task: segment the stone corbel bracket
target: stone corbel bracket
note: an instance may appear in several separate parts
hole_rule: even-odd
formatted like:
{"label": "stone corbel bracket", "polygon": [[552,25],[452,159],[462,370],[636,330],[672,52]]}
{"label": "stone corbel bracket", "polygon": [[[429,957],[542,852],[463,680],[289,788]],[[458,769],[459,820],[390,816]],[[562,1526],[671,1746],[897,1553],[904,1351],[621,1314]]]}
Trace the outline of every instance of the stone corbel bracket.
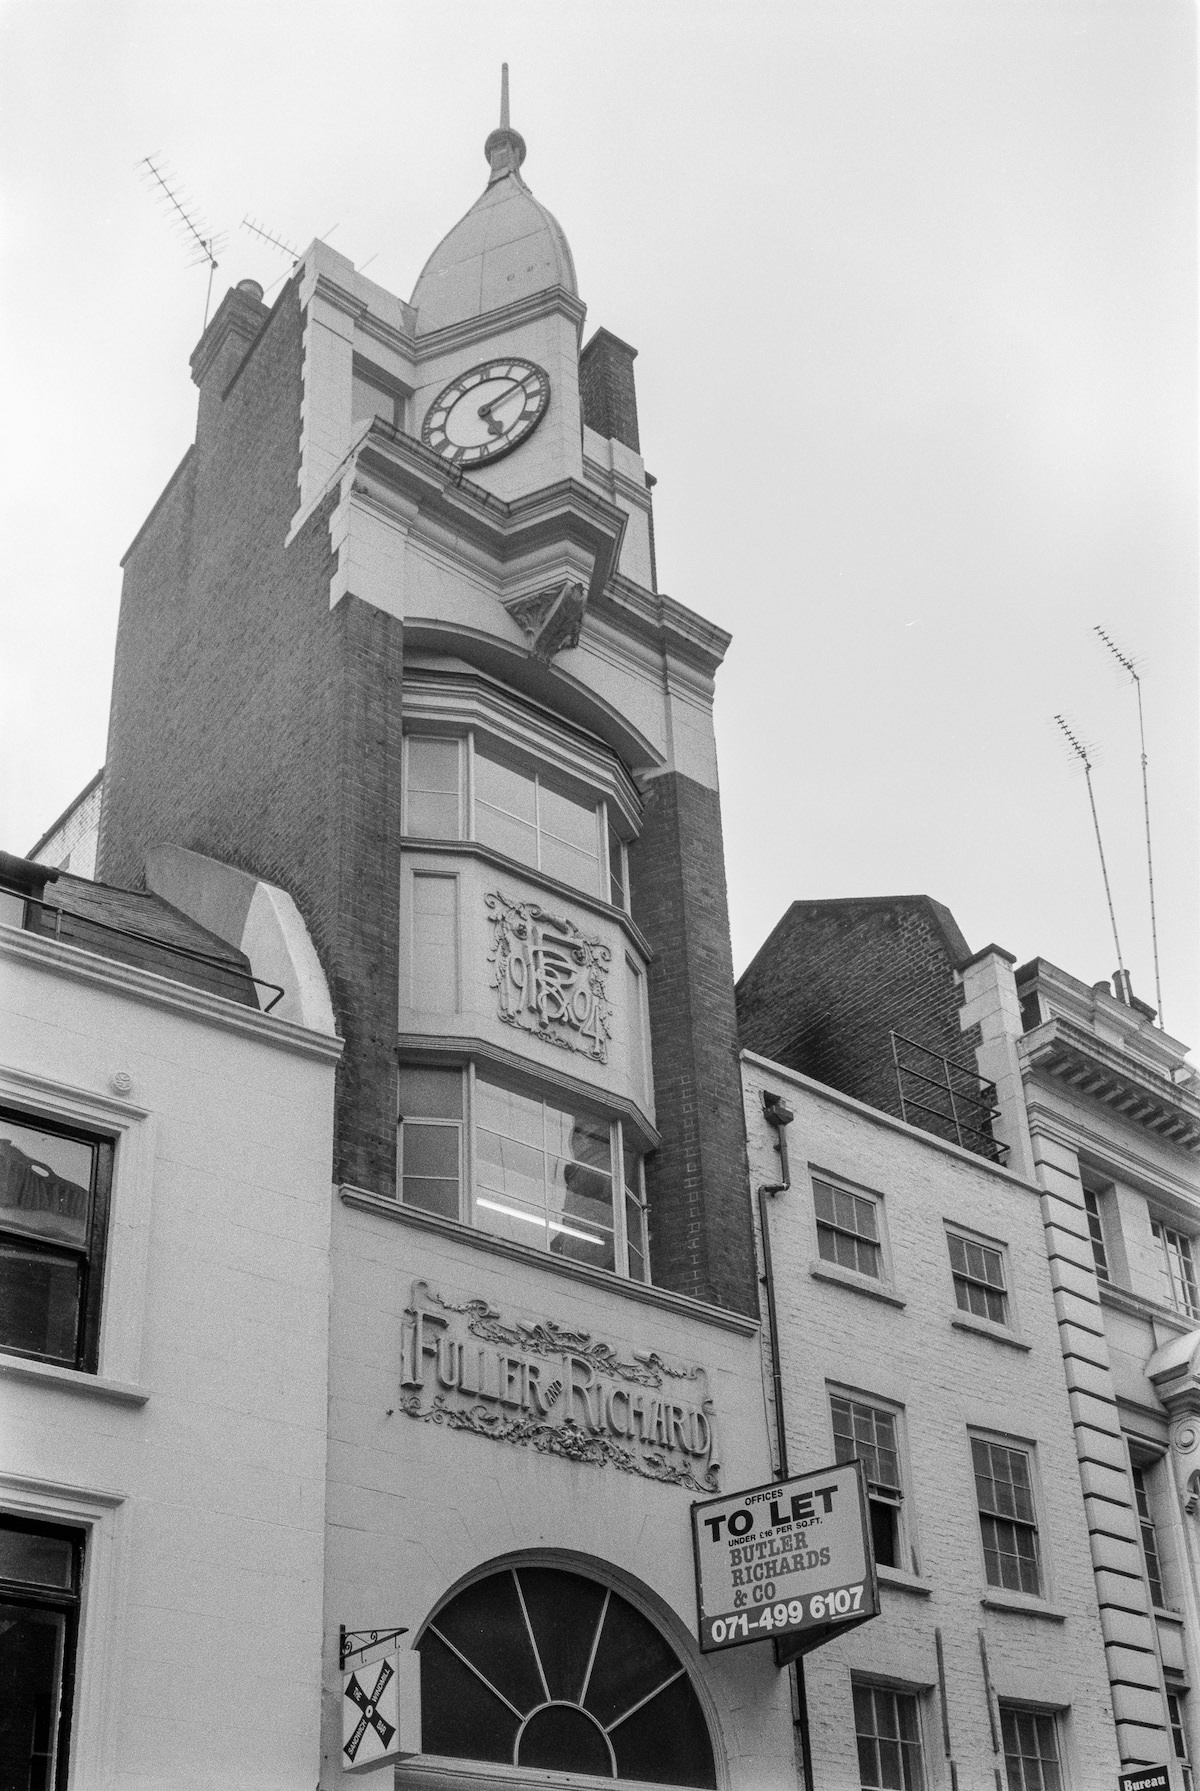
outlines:
{"label": "stone corbel bracket", "polygon": [[539,590],[505,601],[504,608],[523,633],[532,656],[548,664],[558,652],[578,646],[587,599],[585,587],[576,580],[568,578]]}

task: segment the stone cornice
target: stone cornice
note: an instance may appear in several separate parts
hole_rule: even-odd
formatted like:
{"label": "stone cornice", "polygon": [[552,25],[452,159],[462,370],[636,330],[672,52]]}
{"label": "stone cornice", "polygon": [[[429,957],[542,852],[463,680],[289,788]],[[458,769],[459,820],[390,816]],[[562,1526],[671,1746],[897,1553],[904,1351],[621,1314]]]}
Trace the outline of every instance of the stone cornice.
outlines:
{"label": "stone cornice", "polygon": [[1097,1278],[1097,1285],[1101,1305],[1148,1322],[1175,1330],[1183,1336],[1195,1329],[1194,1321],[1187,1319],[1174,1309],[1156,1301],[1151,1300],[1111,1281],[1102,1281]]}
{"label": "stone cornice", "polygon": [[461,476],[413,438],[377,420],[359,443],[343,476],[351,480],[351,495],[375,502],[385,510],[398,507],[408,527],[418,518],[444,529],[451,539],[468,544],[501,568],[543,550],[570,543],[592,559],[589,599],[604,588],[616,566],[627,521],[626,513],[581,482],[570,477],[512,500],[503,500]]}
{"label": "stone cornice", "polygon": [[614,494],[618,492],[631,504],[648,513],[652,510],[651,494],[644,484],[640,484],[627,474],[615,468],[608,468],[584,455],[584,478],[590,480],[596,487]]}
{"label": "stone cornice", "polygon": [[341,1037],[319,1034],[191,986],[72,946],[5,926],[0,926],[0,959],[23,962],[54,975],[107,988],[112,994],[176,1013],[186,1018],[253,1037],[264,1044],[313,1058],[337,1061],[344,1049]]}
{"label": "stone cornice", "polygon": [[349,1207],[372,1212],[415,1229],[455,1239],[466,1246],[553,1274],[556,1278],[585,1283],[615,1297],[650,1306],[698,1323],[750,1338],[758,1335],[759,1322],[743,1315],[694,1300],[688,1296],[629,1279],[606,1270],[552,1256],[546,1252],[499,1237],[454,1220],[406,1206],[391,1197],[343,1184],[339,1190],[341,1201]]}
{"label": "stone cornice", "polygon": [[414,328],[415,314],[408,304],[392,295],[388,295],[399,309],[409,329],[400,328],[389,323],[372,309],[368,298],[361,296],[324,269],[313,267],[305,270],[301,285],[301,301],[307,308],[314,299],[325,302],[353,319],[364,331],[406,357],[416,360],[418,353]]}
{"label": "stone cornice", "polygon": [[548,288],[507,305],[427,334],[418,332],[418,313],[405,301],[393,299],[404,319],[404,328],[391,324],[372,307],[369,297],[363,296],[322,268],[315,268],[305,276],[302,288],[303,303],[321,300],[354,320],[356,327],[414,363],[432,360],[554,313],[565,315],[574,323],[577,341],[581,338],[587,305],[563,287]]}
{"label": "stone cornice", "polygon": [[1183,1211],[1199,1197],[1190,1156],[1176,1152],[1174,1162],[1167,1162],[1169,1145],[1159,1144],[1156,1156],[1147,1155],[1147,1140],[1131,1128],[1121,1128],[1117,1119],[1100,1102],[1090,1108],[1077,1101],[1070,1089],[1048,1077],[1043,1081],[1026,1074],[1024,1081],[1026,1112],[1031,1138],[1046,1139],[1079,1158],[1082,1163],[1125,1182],[1155,1200]]}
{"label": "stone cornice", "polygon": [[630,1098],[599,1083],[572,1074],[555,1064],[532,1059],[524,1053],[512,1051],[478,1035],[402,1032],[398,1034],[397,1055],[409,1059],[445,1059],[483,1061],[502,1072],[534,1085],[550,1085],[569,1098],[579,1100],[591,1109],[600,1108],[623,1120],[636,1134],[640,1146],[647,1154],[661,1147],[662,1137],[643,1109]]}
{"label": "stone cornice", "polygon": [[1160,1141],[1200,1154],[1200,1100],[1171,1081],[1074,1022],[1060,1017],[1044,1023],[1017,1041],[1020,1058],[1027,1073],[1034,1070],[1063,1082],[1075,1095],[1103,1102],[1120,1121],[1143,1128]]}
{"label": "stone cornice", "polygon": [[1107,985],[1089,986],[1048,961],[1040,958],[1020,967],[1014,973],[1020,996],[1037,991],[1053,1017],[1073,1021],[1089,1029],[1096,1022],[1109,1027],[1127,1040],[1131,1055],[1144,1054],[1150,1066],[1160,1065],[1164,1073],[1183,1065],[1188,1047],[1158,1026],[1137,1008],[1117,999]]}
{"label": "stone cornice", "polygon": [[491,339],[502,333],[556,312],[566,316],[574,322],[577,344],[581,339],[587,307],[582,300],[562,286],[553,286],[515,301],[511,304],[488,311],[477,317],[463,320],[427,334],[417,333],[414,350],[420,359],[428,360],[476,342]]}
{"label": "stone cornice", "polygon": [[618,572],[612,577],[594,605],[597,613],[603,614],[625,632],[633,631],[660,648],[665,649],[712,677],[722,663],[732,639],[730,634],[667,595],[651,591]]}

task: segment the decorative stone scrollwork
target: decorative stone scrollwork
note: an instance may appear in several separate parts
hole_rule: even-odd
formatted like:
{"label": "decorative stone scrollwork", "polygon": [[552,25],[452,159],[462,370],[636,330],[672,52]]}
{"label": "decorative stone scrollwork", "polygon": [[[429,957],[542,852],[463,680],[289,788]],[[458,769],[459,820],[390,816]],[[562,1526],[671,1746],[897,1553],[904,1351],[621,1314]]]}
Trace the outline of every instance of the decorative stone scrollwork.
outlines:
{"label": "decorative stone scrollwork", "polygon": [[606,1062],[612,1009],[607,999],[606,980],[612,953],[601,941],[586,938],[571,918],[552,914],[533,901],[514,903],[499,891],[486,895],[494,944],[487,960],[495,967],[491,986],[497,990],[500,1021],[521,1028],[562,1049],[585,1053],[599,1062]]}
{"label": "decorative stone scrollwork", "polygon": [[558,652],[578,645],[586,602],[586,592],[578,581],[566,580],[543,590],[516,598],[504,606],[523,632],[532,655],[548,663]]}
{"label": "decorative stone scrollwork", "polygon": [[407,1415],[457,1430],[467,1430],[494,1440],[535,1447],[536,1451],[590,1466],[610,1466],[664,1483],[682,1486],[700,1492],[720,1491],[717,1464],[710,1464],[699,1477],[689,1466],[673,1464],[657,1453],[640,1454],[613,1441],[610,1437],[591,1435],[572,1420],[557,1424],[533,1417],[507,1417],[482,1405],[465,1407],[451,1406],[440,1393],[425,1407],[417,1394],[402,1394],[398,1408]]}
{"label": "decorative stone scrollwork", "polygon": [[1192,1454],[1200,1444],[1200,1430],[1193,1419],[1186,1418],[1174,1427],[1171,1440],[1175,1452],[1180,1455]]}
{"label": "decorative stone scrollwork", "polygon": [[[703,1368],[670,1365],[654,1352],[624,1354],[591,1334],[547,1320],[509,1323],[483,1299],[451,1301],[417,1280],[405,1315],[400,1394],[396,1409],[417,1420],[554,1455],[587,1466],[615,1468],[663,1483],[708,1493],[721,1490],[713,1403],[706,1395],[707,1377]],[[699,1382],[694,1390],[666,1383]]]}
{"label": "decorative stone scrollwork", "polygon": [[435,1306],[447,1312],[467,1315],[466,1329],[476,1338],[489,1343],[513,1345],[529,1353],[554,1356],[569,1352],[604,1373],[643,1386],[661,1387],[665,1379],[707,1381],[704,1369],[698,1366],[682,1367],[668,1364],[655,1352],[632,1352],[632,1359],[622,1359],[610,1345],[592,1337],[590,1333],[563,1328],[552,1320],[506,1324],[500,1313],[481,1298],[456,1304],[430,1289],[427,1283],[420,1281],[413,1284],[413,1305]]}

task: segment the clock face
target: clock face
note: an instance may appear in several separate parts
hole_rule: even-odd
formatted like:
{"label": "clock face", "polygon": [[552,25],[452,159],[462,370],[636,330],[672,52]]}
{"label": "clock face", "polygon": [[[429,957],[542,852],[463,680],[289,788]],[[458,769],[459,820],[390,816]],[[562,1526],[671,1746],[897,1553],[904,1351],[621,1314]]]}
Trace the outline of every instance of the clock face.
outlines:
{"label": "clock face", "polygon": [[541,367],[524,360],[511,357],[489,361],[460,374],[443,389],[425,415],[421,433],[424,444],[447,463],[465,466],[493,461],[517,446],[531,434],[546,412],[550,395],[550,377]]}

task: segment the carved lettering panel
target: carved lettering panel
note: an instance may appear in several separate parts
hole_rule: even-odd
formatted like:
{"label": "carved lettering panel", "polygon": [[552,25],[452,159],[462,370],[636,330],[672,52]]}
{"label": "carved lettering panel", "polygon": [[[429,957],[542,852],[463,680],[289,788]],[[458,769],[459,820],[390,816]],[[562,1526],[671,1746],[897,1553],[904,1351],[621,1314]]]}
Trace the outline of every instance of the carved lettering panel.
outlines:
{"label": "carved lettering panel", "polygon": [[400,1410],[411,1417],[599,1467],[605,1466],[701,1492],[720,1491],[720,1473],[713,1414],[704,1368],[670,1365],[655,1352],[622,1354],[586,1332],[563,1328],[552,1321],[508,1323],[483,1300],[450,1301],[417,1280],[404,1318]]}
{"label": "carved lettering panel", "polygon": [[487,960],[495,967],[491,985],[498,993],[498,1016],[504,1024],[519,1027],[560,1048],[585,1053],[602,1064],[607,1062],[612,1010],[607,998],[607,978],[612,953],[600,940],[586,938],[571,918],[551,914],[535,901],[513,902],[498,891],[485,896],[494,940]]}

